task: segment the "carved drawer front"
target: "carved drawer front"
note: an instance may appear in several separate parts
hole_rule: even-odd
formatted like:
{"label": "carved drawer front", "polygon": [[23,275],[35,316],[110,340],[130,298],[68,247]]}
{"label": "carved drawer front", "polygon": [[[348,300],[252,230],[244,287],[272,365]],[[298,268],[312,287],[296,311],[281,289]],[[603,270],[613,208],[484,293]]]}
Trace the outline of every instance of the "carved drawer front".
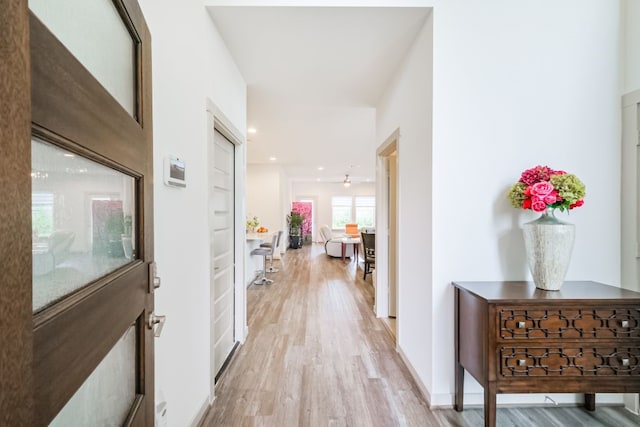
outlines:
{"label": "carved drawer front", "polygon": [[574,345],[559,347],[500,347],[500,372],[503,377],[519,377],[594,376],[619,377],[640,376],[640,347],[599,347]]}
{"label": "carved drawer front", "polygon": [[568,338],[604,338],[608,339],[623,338],[640,338],[640,307],[616,308],[566,309],[559,308],[545,309],[517,308],[502,308],[498,310],[500,325],[500,338],[508,340],[513,339]]}

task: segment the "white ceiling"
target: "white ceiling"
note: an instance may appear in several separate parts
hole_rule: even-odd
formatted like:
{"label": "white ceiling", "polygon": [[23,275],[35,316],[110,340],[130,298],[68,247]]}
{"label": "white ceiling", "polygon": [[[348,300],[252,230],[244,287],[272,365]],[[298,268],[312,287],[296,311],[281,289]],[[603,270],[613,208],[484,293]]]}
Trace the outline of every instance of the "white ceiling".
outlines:
{"label": "white ceiling", "polygon": [[[393,75],[425,21],[430,8],[400,7],[275,7],[207,6],[208,10],[247,84],[247,124],[257,129],[257,133],[248,135],[248,164],[278,163],[293,180],[341,181],[348,172],[355,182],[375,179],[375,150],[378,143],[375,133],[375,107]],[[273,155],[277,160],[268,160]]]}

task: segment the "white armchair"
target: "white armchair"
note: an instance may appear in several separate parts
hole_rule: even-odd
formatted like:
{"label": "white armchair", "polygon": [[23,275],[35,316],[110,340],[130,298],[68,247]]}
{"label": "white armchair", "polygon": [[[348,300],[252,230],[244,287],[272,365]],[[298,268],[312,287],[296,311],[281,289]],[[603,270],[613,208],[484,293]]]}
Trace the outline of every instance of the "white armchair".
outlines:
{"label": "white armchair", "polygon": [[[342,240],[345,236],[334,236],[331,230],[328,225],[323,225],[320,229],[320,236],[324,244],[326,254],[332,257],[342,257]],[[353,245],[347,245],[345,255],[347,257],[353,256]]]}

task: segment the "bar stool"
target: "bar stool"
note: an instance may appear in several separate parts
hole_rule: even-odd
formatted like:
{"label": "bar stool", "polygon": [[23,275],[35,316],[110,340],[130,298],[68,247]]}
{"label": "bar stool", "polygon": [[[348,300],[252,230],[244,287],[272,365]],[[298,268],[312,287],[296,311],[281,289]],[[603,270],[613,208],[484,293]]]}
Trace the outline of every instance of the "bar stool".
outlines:
{"label": "bar stool", "polygon": [[273,267],[273,257],[275,253],[276,249],[277,251],[280,246],[280,243],[282,235],[283,235],[283,231],[278,231],[275,246],[274,246],[272,242],[266,242],[261,244],[260,247],[267,248],[273,248],[271,253],[270,256],[270,266],[267,272],[272,273],[278,272],[280,270],[278,269]]}
{"label": "bar stool", "polygon": [[254,284],[259,285],[269,284],[273,283],[273,280],[267,278],[266,275],[267,271],[266,262],[267,256],[273,255],[273,249],[276,245],[278,236],[279,235],[275,234],[272,239],[272,248],[264,247],[259,247],[251,251],[251,255],[263,256],[263,265],[262,274],[259,278],[254,281]]}

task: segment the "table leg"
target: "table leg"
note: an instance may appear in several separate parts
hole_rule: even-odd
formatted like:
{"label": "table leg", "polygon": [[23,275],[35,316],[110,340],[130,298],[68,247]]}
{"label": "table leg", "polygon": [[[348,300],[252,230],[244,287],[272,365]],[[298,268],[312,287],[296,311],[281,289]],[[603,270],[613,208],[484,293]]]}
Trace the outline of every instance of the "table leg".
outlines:
{"label": "table leg", "polygon": [[485,384],[484,393],[484,415],[485,419],[484,426],[487,427],[496,427],[496,387],[494,382],[490,382]]}
{"label": "table leg", "polygon": [[353,245],[354,249],[354,255],[356,264],[358,264],[359,250],[359,244],[354,243]]}
{"label": "table leg", "polygon": [[455,394],[454,409],[458,412],[462,412],[463,410],[464,381],[464,369],[456,360],[455,375]]}
{"label": "table leg", "polygon": [[460,291],[457,287],[454,292],[454,314],[455,336],[454,360],[455,378],[455,393],[454,406],[455,410],[459,412],[463,411],[464,381],[464,369],[460,362],[460,316],[459,309]]}
{"label": "table leg", "polygon": [[591,411],[595,411],[596,407],[596,395],[593,393],[588,393],[584,395],[584,406],[586,410]]}
{"label": "table leg", "polygon": [[342,258],[343,263],[345,260],[346,247],[346,243],[342,242],[341,248],[342,252],[341,251]]}

